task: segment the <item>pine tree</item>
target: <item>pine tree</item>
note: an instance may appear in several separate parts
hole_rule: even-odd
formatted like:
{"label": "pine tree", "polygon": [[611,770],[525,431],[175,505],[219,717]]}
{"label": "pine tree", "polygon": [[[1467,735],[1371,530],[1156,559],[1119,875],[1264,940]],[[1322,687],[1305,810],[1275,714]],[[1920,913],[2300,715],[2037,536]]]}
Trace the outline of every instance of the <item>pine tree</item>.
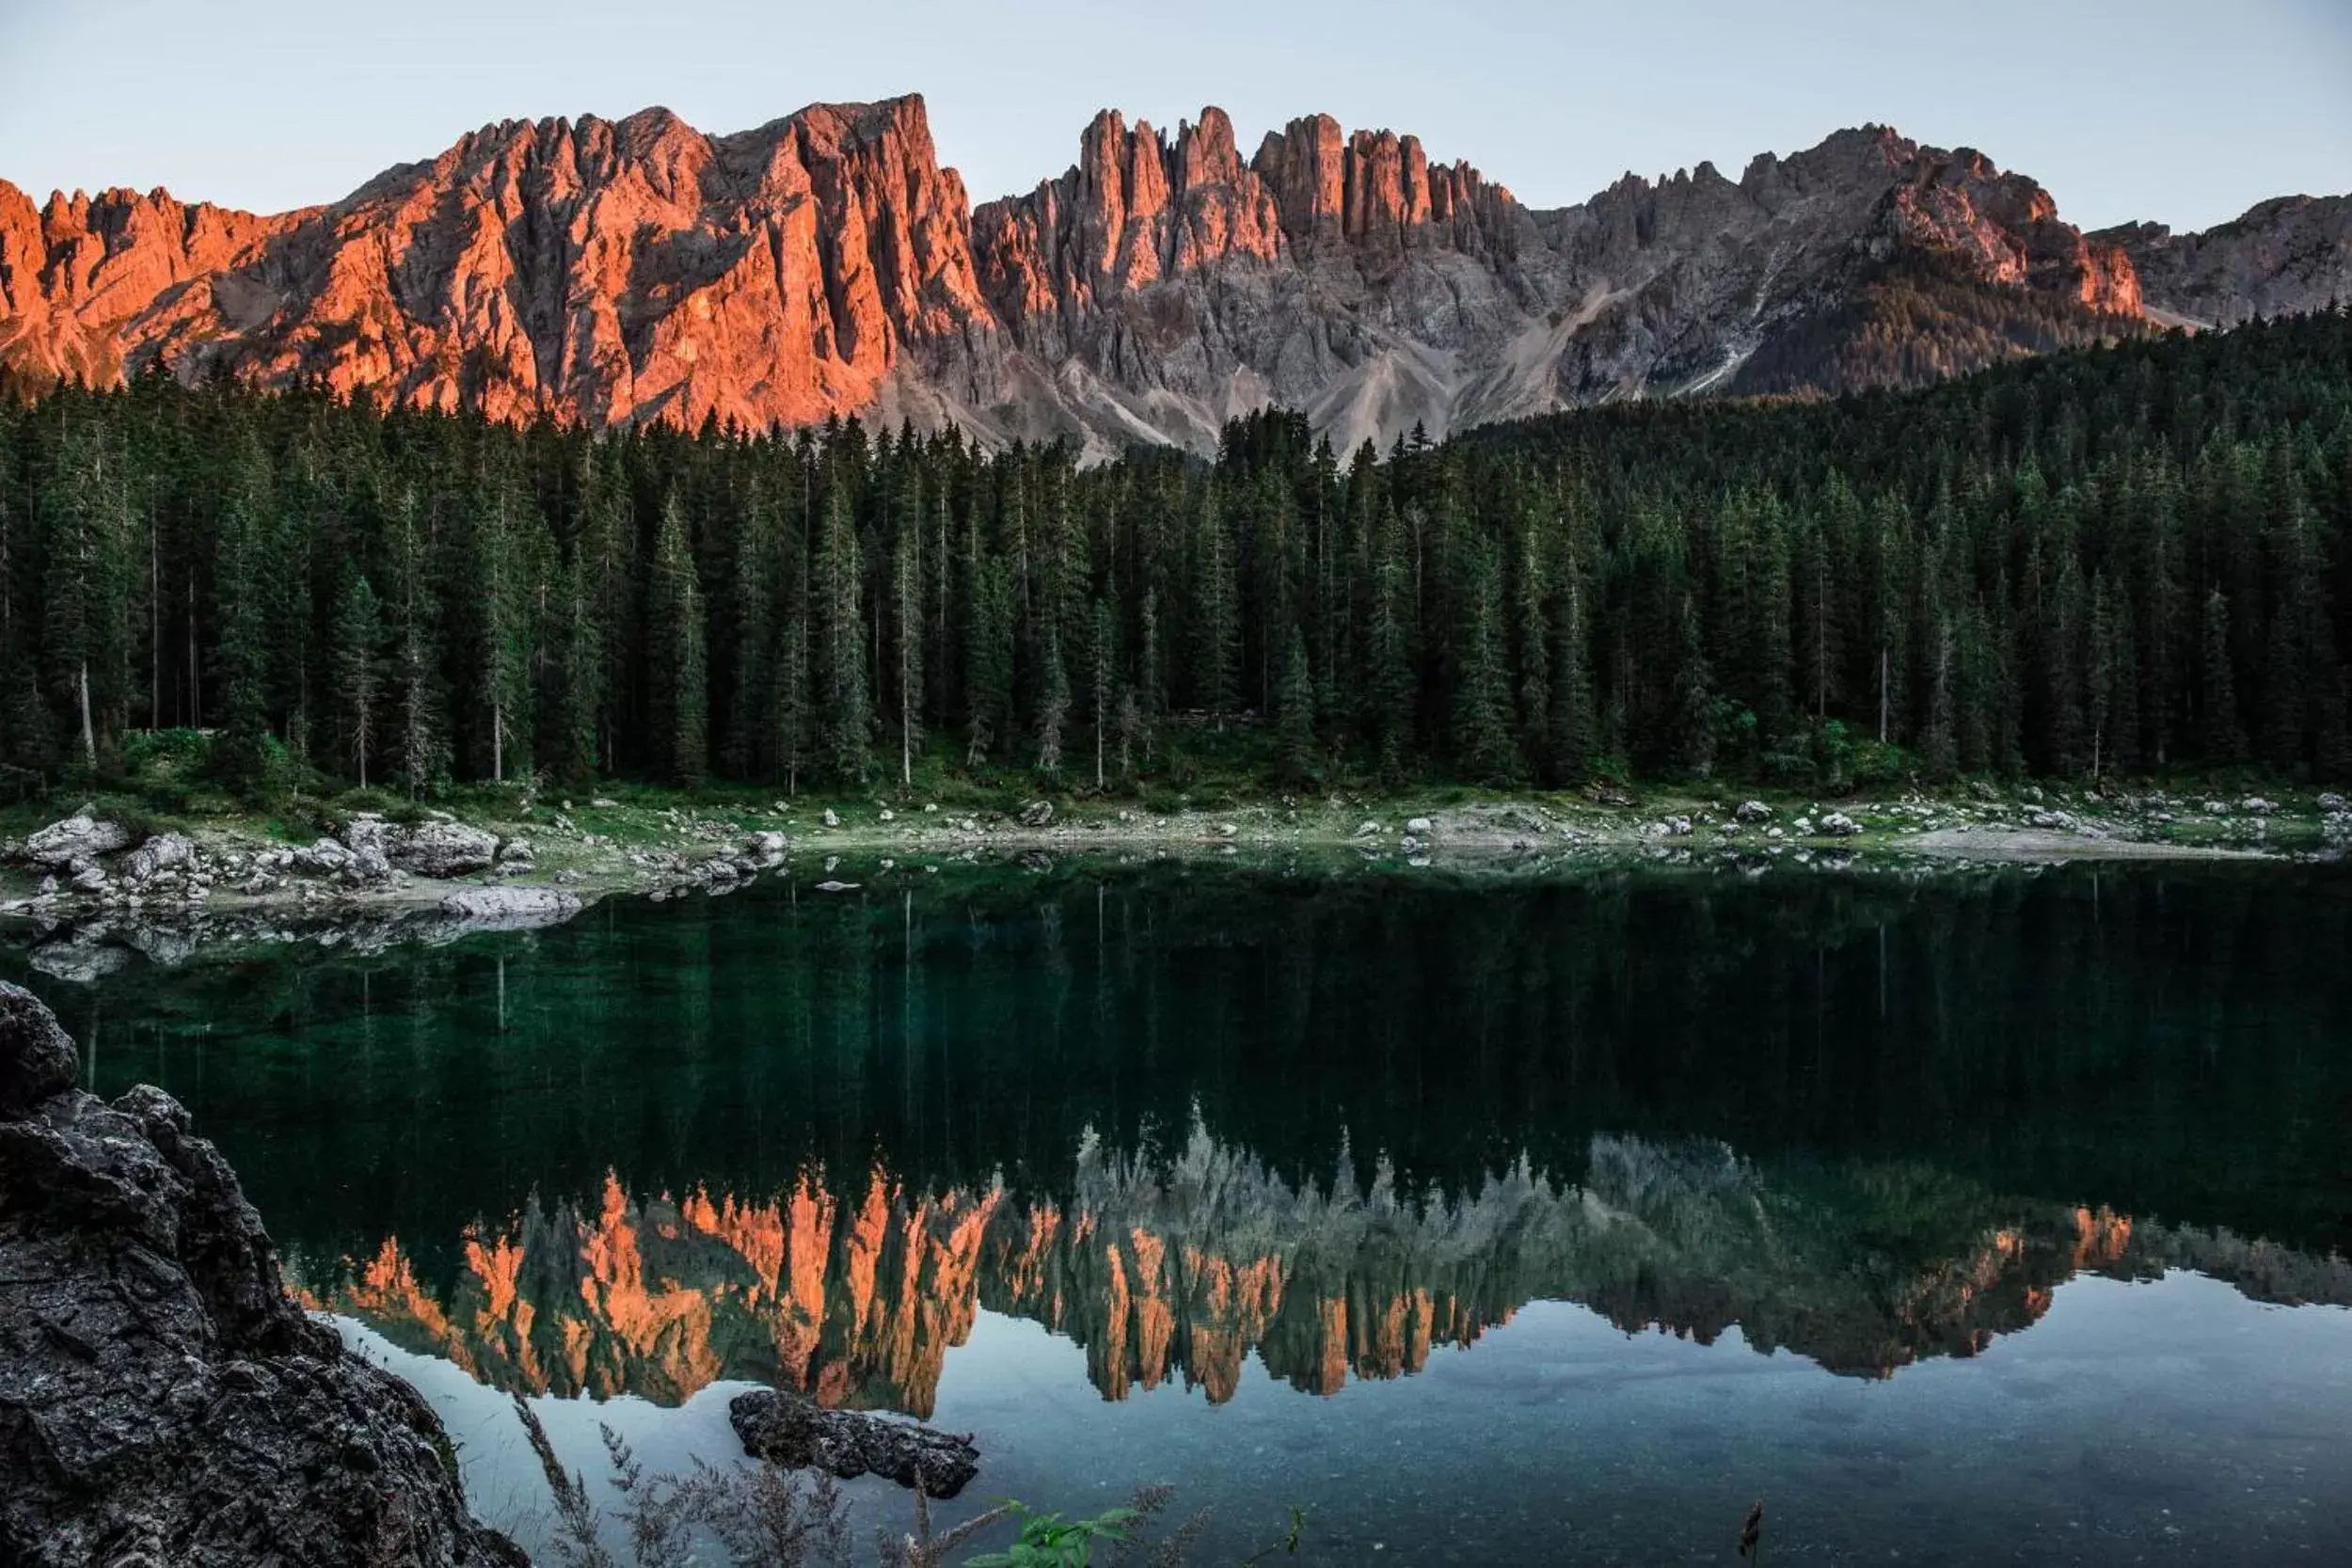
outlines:
{"label": "pine tree", "polygon": [[334,695],[341,707],[344,752],[362,788],[369,784],[369,762],[376,745],[380,702],[384,682],[385,629],[379,603],[365,575],[350,573],[337,603],[332,641]]}
{"label": "pine tree", "polygon": [[1202,507],[1197,525],[1193,587],[1194,630],[1192,642],[1193,689],[1198,704],[1215,715],[1226,715],[1237,708],[1240,653],[1240,618],[1231,535],[1214,496]]}
{"label": "pine tree", "polygon": [[663,504],[647,585],[649,682],[653,732],[660,748],[660,773],[669,783],[698,784],[707,773],[708,708],[705,610],[681,505],[674,493]]}
{"label": "pine tree", "polygon": [[863,784],[870,768],[872,724],[862,599],[863,556],[847,503],[846,486],[836,479],[828,485],[812,570],[814,692],[818,752],[831,777],[840,784]]}
{"label": "pine tree", "polygon": [[1316,719],[1313,683],[1303,633],[1294,626],[1288,634],[1281,662],[1282,672],[1276,694],[1280,766],[1285,780],[1299,784],[1311,782],[1315,775]]}
{"label": "pine tree", "polygon": [[69,419],[41,500],[47,541],[41,641],[50,670],[50,682],[72,718],[84,767],[96,768],[102,734],[110,741],[119,729],[129,679],[127,631],[128,588],[123,569],[129,542],[126,465],[110,448],[105,428],[94,420]]}
{"label": "pine tree", "polygon": [[1380,772],[1385,779],[1401,780],[1416,746],[1416,704],[1418,678],[1415,667],[1417,611],[1409,556],[1402,519],[1392,508],[1385,513],[1374,564],[1370,626],[1370,725],[1375,736]]}
{"label": "pine tree", "polygon": [[1558,599],[1557,623],[1551,641],[1554,668],[1549,689],[1550,705],[1547,732],[1549,780],[1556,785],[1581,782],[1593,770],[1595,743],[1595,712],[1584,610],[1586,589],[1573,562]]}
{"label": "pine tree", "polygon": [[1057,630],[1049,626],[1044,645],[1039,653],[1040,672],[1036,719],[1037,770],[1050,779],[1058,777],[1062,765],[1066,725],[1071,705],[1071,687]]}
{"label": "pine tree", "polygon": [[921,540],[910,517],[909,526],[900,532],[893,548],[891,579],[901,785],[912,785],[913,757],[921,730],[918,710],[923,689],[924,641],[924,614]]}
{"label": "pine tree", "polygon": [[2206,596],[2202,617],[2201,680],[2200,684],[2201,752],[2209,764],[2232,764],[2243,758],[2247,745],[2238,722],[2232,656],[2231,618],[2228,600],[2217,586]]}
{"label": "pine tree", "polygon": [[421,794],[438,778],[448,760],[436,647],[437,641],[437,597],[435,594],[414,493],[403,489],[391,497],[387,509],[394,587],[390,618],[391,695],[394,710],[393,765],[404,789],[413,798]]}
{"label": "pine tree", "polygon": [[1454,754],[1465,776],[1486,782],[1503,784],[1519,772],[1510,720],[1509,678],[1499,623],[1502,594],[1499,561],[1492,542],[1481,539],[1468,548],[1461,591],[1457,600],[1456,653],[1450,729]]}

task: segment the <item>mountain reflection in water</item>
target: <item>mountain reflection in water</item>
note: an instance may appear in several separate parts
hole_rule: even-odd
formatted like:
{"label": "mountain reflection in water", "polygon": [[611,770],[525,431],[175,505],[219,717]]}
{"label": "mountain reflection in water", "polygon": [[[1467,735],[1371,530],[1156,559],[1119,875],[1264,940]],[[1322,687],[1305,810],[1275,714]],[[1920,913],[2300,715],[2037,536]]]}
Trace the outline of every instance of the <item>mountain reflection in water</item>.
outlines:
{"label": "mountain reflection in water", "polygon": [[1783,1181],[1717,1144],[1595,1136],[1581,1181],[1549,1181],[1523,1161],[1463,1196],[1401,1194],[1385,1162],[1361,1187],[1344,1161],[1327,1183],[1292,1184],[1197,1124],[1173,1159],[1122,1156],[1085,1138],[1068,1201],[1019,1199],[999,1184],[925,1196],[881,1169],[838,1193],[808,1176],[779,1198],[632,1196],[614,1174],[596,1200],[540,1205],[466,1236],[452,1279],[427,1282],[396,1237],[364,1260],[295,1266],[315,1304],[355,1317],[406,1349],[442,1356],[501,1391],[683,1402],[717,1379],[791,1386],[829,1403],[931,1415],[946,1353],[968,1338],[977,1307],[1034,1321],[1085,1347],[1089,1381],[1107,1401],[1176,1380],[1223,1403],[1251,1355],[1296,1389],[1335,1395],[1349,1379],[1391,1379],[1422,1370],[1433,1349],[1469,1345],[1534,1299],[1579,1301],[1628,1332],[1655,1327],[1708,1344],[1735,1323],[1757,1352],[1787,1347],[1834,1372],[1882,1377],[1926,1356],[1966,1356],[2042,1318],[2057,1286],[2082,1272],[2132,1280],[2188,1267],[2264,1302],[2352,1304],[2352,1265],[2222,1233],[2143,1224],[2106,1211],[2008,1201],[1915,1165],[1812,1170]]}
{"label": "mountain reflection in water", "polygon": [[730,1458],[732,1392],[777,1380],[835,1403],[925,1413],[982,1443],[988,1476],[957,1507],[1006,1495],[1088,1514],[1152,1481],[1217,1508],[1212,1560],[1237,1560],[1294,1502],[1315,1510],[1306,1561],[1721,1560],[1749,1503],[1768,1496],[1785,1556],[1920,1562],[2322,1560],[2352,1536],[2352,880],[2340,868],[2137,866],[1937,875],[1620,869],[1506,880],[1064,864],[1045,873],[847,874],[859,892],[815,896],[776,876],[726,899],[605,902],[565,927],[375,952],[277,946],[132,961],[88,987],[0,959],[61,1010],[100,1093],[159,1083],[230,1159],[310,1295],[436,1400],[481,1506],[527,1535],[546,1481],[501,1389],[532,1396],[565,1463],[600,1472],[608,1420],[657,1471]]}

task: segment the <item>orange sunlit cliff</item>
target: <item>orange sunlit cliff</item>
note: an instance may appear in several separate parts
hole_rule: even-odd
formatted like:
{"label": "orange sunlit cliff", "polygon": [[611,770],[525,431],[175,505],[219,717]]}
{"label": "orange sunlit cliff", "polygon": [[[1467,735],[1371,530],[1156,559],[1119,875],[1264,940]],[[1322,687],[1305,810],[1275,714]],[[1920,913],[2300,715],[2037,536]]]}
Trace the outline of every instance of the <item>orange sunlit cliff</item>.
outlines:
{"label": "orange sunlit cliff", "polygon": [[[2055,1288],[2080,1272],[2140,1278],[2181,1265],[2222,1276],[2261,1300],[2352,1302],[2352,1266],[2222,1234],[2139,1225],[2106,1211],[2010,1205],[2003,1224],[1959,1219],[1949,1249],[1906,1261],[1864,1246],[1839,1206],[1792,1200],[1720,1146],[1657,1147],[1630,1139],[1596,1138],[1581,1184],[1555,1184],[1521,1164],[1462,1195],[1400,1193],[1385,1164],[1361,1188],[1344,1164],[1329,1184],[1289,1182],[1198,1129],[1173,1161],[1121,1157],[1087,1139],[1067,1197],[1023,1202],[1000,1187],[927,1195],[878,1168],[837,1192],[814,1174],[766,1201],[716,1194],[633,1197],[616,1174],[593,1202],[540,1206],[464,1237],[453,1279],[429,1286],[398,1238],[305,1281],[311,1305],[355,1316],[409,1348],[440,1355],[501,1389],[680,1402],[723,1378],[784,1385],[833,1404],[930,1414],[949,1349],[966,1342],[980,1307],[1034,1321],[1083,1347],[1091,1381],[1111,1401],[1178,1383],[1217,1402],[1233,1397],[1254,1354],[1272,1376],[1316,1394],[1420,1371],[1438,1348],[1469,1346],[1532,1299],[1579,1300],[1629,1333],[1657,1329],[1709,1343],[1734,1325],[1756,1349],[1789,1348],[1838,1372],[1881,1377],[1925,1356],[1971,1354],[2047,1313]],[[1903,1181],[1902,1171],[1857,1176],[1856,1202]]]}

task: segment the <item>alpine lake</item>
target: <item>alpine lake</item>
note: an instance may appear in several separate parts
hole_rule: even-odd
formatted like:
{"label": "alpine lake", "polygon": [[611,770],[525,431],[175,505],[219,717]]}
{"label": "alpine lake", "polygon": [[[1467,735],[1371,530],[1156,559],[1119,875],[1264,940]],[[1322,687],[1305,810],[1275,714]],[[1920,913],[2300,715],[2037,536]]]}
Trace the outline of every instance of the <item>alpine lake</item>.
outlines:
{"label": "alpine lake", "polygon": [[[1172,1519],[1214,1508],[1195,1562],[1233,1563],[1305,1524],[1293,1562],[1363,1564],[1730,1561],[1750,1503],[1763,1501],[1766,1562],[2343,1562],[2352,1544],[2352,883],[2344,867],[2144,864],[1918,872],[1864,863],[1836,872],[1616,865],[1518,878],[1317,865],[1018,866],[930,877],[845,865],[831,895],[783,870],[731,896],[608,900],[565,926],[360,952],[353,942],[241,947],[66,984],[0,948],[0,974],[40,991],[80,1041],[97,1092],[161,1084],[235,1164],[307,1300],[424,1392],[448,1422],[475,1511],[544,1554],[549,1493],[512,1402],[528,1400],[561,1454],[609,1502],[603,1424],[656,1472],[737,1459],[728,1400],[762,1385],[975,1433],[982,1471],[940,1522],[1011,1498],[1081,1516],[1168,1483]],[[910,1495],[873,1479],[847,1484],[860,1536],[912,1524]]]}

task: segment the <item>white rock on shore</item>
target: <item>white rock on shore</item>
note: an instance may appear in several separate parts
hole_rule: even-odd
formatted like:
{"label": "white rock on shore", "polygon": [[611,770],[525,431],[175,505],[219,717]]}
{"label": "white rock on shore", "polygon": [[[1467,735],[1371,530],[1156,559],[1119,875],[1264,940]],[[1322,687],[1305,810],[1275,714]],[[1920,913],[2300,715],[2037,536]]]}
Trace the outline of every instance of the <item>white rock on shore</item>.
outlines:
{"label": "white rock on shore", "polygon": [[578,914],[583,904],[574,894],[551,888],[504,886],[461,888],[451,893],[439,902],[442,912],[463,918],[469,926],[483,928],[519,929],[560,923]]}
{"label": "white rock on shore", "polygon": [[129,846],[133,836],[127,828],[116,822],[96,819],[86,813],[78,813],[30,834],[24,842],[24,859],[52,869],[67,868],[75,863],[119,850]]}

